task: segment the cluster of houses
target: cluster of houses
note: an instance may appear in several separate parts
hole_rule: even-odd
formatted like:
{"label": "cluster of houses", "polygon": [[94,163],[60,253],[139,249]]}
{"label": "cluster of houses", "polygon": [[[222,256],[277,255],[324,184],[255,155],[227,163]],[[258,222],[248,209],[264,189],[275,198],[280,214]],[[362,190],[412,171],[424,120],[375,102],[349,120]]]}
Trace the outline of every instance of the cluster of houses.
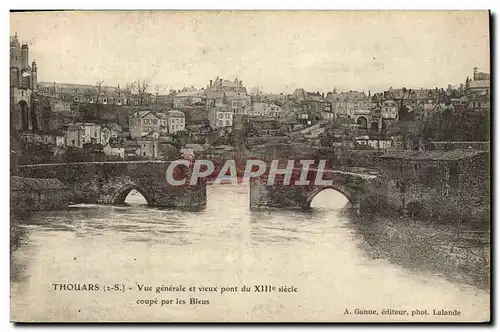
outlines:
{"label": "cluster of houses", "polygon": [[62,151],[66,148],[85,149],[89,152],[94,149],[101,149],[104,155],[123,159],[129,157],[158,158],[161,143],[169,144],[173,142],[172,136],[185,130],[185,118],[184,113],[174,110],[164,112],[136,111],[128,117],[128,125],[125,129],[121,125],[114,123],[76,122],[67,124],[55,131],[24,131],[20,133],[21,139],[28,143],[51,146],[56,151]]}
{"label": "cluster of houses", "polygon": [[[264,94],[257,92],[249,93],[240,79],[228,80],[217,77],[200,89],[191,87],[176,91],[172,90],[167,94],[149,93],[147,82],[137,82],[121,88],[106,86],[99,82],[95,85],[66,84],[39,82],[37,78],[37,66],[34,61],[29,66],[29,46],[25,43],[21,44],[16,35],[10,38],[11,55],[10,62],[11,128],[17,131],[24,142],[52,146],[57,154],[65,148],[102,150],[105,155],[118,158],[138,157],[155,158],[162,156],[162,151],[178,137],[187,133],[193,140],[203,144],[208,136],[215,132],[221,135],[231,132],[247,137],[283,136],[289,133],[297,133],[302,137],[314,139],[324,133],[327,125],[332,124],[342,128],[354,128],[365,133],[358,137],[359,144],[381,147],[380,141],[374,141],[370,136],[382,132],[396,122],[404,120],[403,115],[422,120],[433,112],[447,107],[453,110],[473,109],[490,110],[490,75],[474,69],[472,79],[467,78],[464,84],[446,89],[389,89],[381,93],[353,91],[338,92],[334,89],[326,94],[297,89],[291,94]],[[126,114],[109,119],[92,120],[73,114],[62,121],[54,121],[53,114],[76,113],[93,106],[97,111]],[[338,129],[340,137],[344,133],[344,129]],[[390,142],[383,142],[383,148]]]}

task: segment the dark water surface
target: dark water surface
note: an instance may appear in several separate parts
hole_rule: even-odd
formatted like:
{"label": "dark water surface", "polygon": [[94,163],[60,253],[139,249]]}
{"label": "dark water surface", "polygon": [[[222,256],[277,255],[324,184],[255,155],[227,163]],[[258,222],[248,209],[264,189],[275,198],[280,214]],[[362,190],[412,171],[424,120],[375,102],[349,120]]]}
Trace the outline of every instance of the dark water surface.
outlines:
{"label": "dark water surface", "polygon": [[[474,287],[452,283],[439,276],[411,271],[382,259],[372,259],[361,249],[363,240],[355,232],[348,216],[339,211],[348,202],[343,195],[334,191],[321,192],[313,201],[313,210],[309,212],[249,212],[248,186],[223,185],[208,187],[208,205],[204,211],[194,212],[155,209],[139,204],[138,196],[130,195],[132,205],[124,207],[81,205],[62,211],[37,212],[21,225],[29,240],[12,254],[11,313],[12,320],[33,321],[259,321],[329,321],[446,320],[481,321],[489,318],[489,294]],[[100,284],[100,291],[54,291],[53,283]],[[297,293],[257,293],[252,291],[257,284],[296,287]],[[197,286],[196,291],[155,293],[154,286]],[[461,317],[432,316],[433,309],[461,310]],[[174,304],[152,305],[137,304],[137,300],[155,300],[172,300]],[[378,310],[379,316],[354,315],[355,308]],[[382,315],[382,309],[408,310],[409,315]],[[124,292],[104,291],[105,285],[124,284]],[[218,292],[200,292],[198,286],[218,286]],[[139,292],[136,287],[143,284],[153,286],[153,292]],[[411,317],[411,310],[427,310],[429,315]],[[238,292],[219,293],[222,286],[238,288]],[[188,304],[191,297],[210,304]],[[242,285],[251,286],[252,292],[241,293]],[[177,298],[188,301],[186,305],[175,304]]]}

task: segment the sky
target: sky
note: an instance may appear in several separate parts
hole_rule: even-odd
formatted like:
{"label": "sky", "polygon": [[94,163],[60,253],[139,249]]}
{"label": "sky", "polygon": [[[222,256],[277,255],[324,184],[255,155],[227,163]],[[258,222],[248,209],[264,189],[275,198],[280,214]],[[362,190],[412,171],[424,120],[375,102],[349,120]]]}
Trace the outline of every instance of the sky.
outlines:
{"label": "sky", "polygon": [[109,86],[123,85],[141,78],[151,79],[151,93],[157,85],[161,92],[191,86],[201,88],[217,77],[233,80],[238,77],[249,90],[255,86],[268,93],[291,93],[297,88],[321,92],[354,90],[380,92],[390,87],[429,88],[462,84],[476,66],[483,72],[490,72],[489,20],[488,11],[378,11],[249,11],[239,12],[197,11],[101,12],[60,12],[10,13],[11,36],[16,32],[21,42],[27,42],[30,48],[30,62],[35,58],[38,69],[38,80],[62,83],[95,84],[98,80]]}

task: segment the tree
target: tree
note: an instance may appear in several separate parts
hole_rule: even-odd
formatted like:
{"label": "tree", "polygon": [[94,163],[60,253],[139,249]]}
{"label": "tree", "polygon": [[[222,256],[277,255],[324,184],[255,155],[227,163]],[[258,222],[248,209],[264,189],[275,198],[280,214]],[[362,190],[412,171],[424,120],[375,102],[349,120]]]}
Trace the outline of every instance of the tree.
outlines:
{"label": "tree", "polygon": [[262,95],[262,91],[260,86],[255,86],[250,89],[250,94],[255,101],[260,101]]}
{"label": "tree", "polygon": [[96,98],[95,103],[97,104],[102,93],[102,85],[103,81],[102,80],[98,80],[96,83],[95,88],[95,94]]}
{"label": "tree", "polygon": [[155,85],[155,104],[158,104],[158,96],[161,89],[160,85],[156,84],[158,85]]}
{"label": "tree", "polygon": [[150,84],[150,80],[147,78],[139,78],[135,83],[135,87],[139,101],[140,106],[142,106],[144,101],[144,100],[148,94],[148,89]]}
{"label": "tree", "polygon": [[127,100],[126,99],[126,104],[129,104],[130,98],[132,96],[135,89],[135,82],[129,83],[131,82],[127,82],[125,85],[125,88],[123,89],[125,96]]}

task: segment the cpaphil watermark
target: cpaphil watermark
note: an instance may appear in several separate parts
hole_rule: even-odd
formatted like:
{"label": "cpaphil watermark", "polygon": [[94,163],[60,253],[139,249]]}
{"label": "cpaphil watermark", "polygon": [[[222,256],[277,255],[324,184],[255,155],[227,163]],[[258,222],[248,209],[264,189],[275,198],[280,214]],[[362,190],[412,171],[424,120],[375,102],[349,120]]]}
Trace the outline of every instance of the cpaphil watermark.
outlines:
{"label": "cpaphil watermark", "polygon": [[324,178],[324,174],[327,170],[326,164],[326,160],[273,160],[269,163],[261,160],[254,159],[250,159],[246,161],[245,165],[237,164],[235,160],[226,160],[221,167],[217,167],[213,161],[204,159],[192,161],[185,159],[181,159],[172,162],[168,167],[166,173],[166,179],[168,184],[174,186],[197,185],[200,179],[213,179],[213,184],[220,184],[224,182],[248,184],[253,179],[261,179],[268,185],[303,186],[314,185],[318,185],[325,186],[332,185],[333,180]]}

